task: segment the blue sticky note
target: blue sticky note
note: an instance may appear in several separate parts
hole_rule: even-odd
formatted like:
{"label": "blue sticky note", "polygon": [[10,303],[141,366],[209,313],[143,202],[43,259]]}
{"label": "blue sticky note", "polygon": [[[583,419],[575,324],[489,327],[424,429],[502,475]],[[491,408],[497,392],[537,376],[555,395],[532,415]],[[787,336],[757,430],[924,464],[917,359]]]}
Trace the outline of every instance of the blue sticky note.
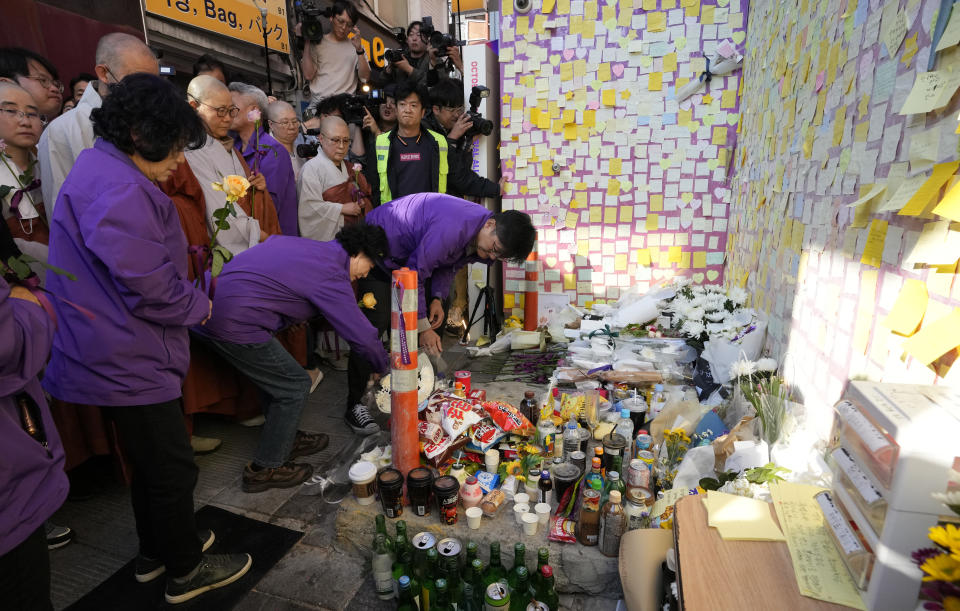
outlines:
{"label": "blue sticky note", "polygon": [[649,116],[639,116],[638,114],[637,119],[637,126],[647,126],[650,124],[650,120]]}
{"label": "blue sticky note", "polygon": [[676,113],[669,113],[662,115],[662,125],[673,125],[677,124],[677,117]]}

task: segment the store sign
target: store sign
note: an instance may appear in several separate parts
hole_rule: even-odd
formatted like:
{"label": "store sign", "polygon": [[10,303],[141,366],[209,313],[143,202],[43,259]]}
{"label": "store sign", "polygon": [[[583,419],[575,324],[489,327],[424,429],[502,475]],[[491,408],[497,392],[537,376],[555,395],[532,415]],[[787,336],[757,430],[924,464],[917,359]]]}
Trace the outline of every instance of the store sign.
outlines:
{"label": "store sign", "polygon": [[[152,14],[259,46],[264,44],[264,33],[263,20],[259,8],[248,0],[145,0],[146,11]],[[267,43],[270,49],[283,53],[290,53],[285,0],[260,0],[258,4],[265,3],[268,10],[266,20]]]}

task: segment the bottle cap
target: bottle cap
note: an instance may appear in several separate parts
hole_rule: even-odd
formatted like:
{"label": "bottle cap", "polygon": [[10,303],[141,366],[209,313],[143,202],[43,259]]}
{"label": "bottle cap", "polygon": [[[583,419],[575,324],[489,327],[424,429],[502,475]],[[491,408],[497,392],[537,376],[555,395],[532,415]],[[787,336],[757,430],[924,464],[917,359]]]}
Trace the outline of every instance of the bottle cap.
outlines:
{"label": "bottle cap", "polygon": [[547,578],[553,577],[553,570],[551,566],[549,565],[544,565],[541,569],[542,577]]}
{"label": "bottle cap", "polygon": [[614,490],[609,493],[609,501],[612,503],[619,504],[622,500],[620,491]]}
{"label": "bottle cap", "polygon": [[471,475],[466,478],[465,483],[468,485],[473,485],[477,483],[477,479],[476,477]]}
{"label": "bottle cap", "polygon": [[622,408],[620,412],[621,419],[622,418],[630,418],[630,410],[627,408]]}
{"label": "bottle cap", "polygon": [[541,480],[548,480],[550,479],[550,475],[549,471],[543,471],[540,476]]}
{"label": "bottle cap", "polygon": [[600,446],[596,446],[594,450],[596,456],[598,456],[598,457],[603,455],[603,448]]}
{"label": "bottle cap", "polygon": [[577,423],[571,420],[567,423],[566,428],[569,430],[575,430],[578,428]]}
{"label": "bottle cap", "polygon": [[637,431],[637,434],[648,434],[648,431],[645,429],[639,429],[641,430]]}
{"label": "bottle cap", "polygon": [[398,582],[401,587],[408,587],[410,584],[410,579],[408,576],[404,575],[399,578]]}
{"label": "bottle cap", "polygon": [[531,399],[535,396],[535,392],[531,390],[527,390],[524,394],[525,398]]}
{"label": "bottle cap", "polygon": [[609,479],[614,480],[618,480],[619,478],[619,473],[616,471],[608,471],[607,475]]}
{"label": "bottle cap", "polygon": [[600,468],[601,466],[601,461],[599,457],[594,457],[591,462],[592,467],[596,469]]}
{"label": "bottle cap", "polygon": [[437,590],[446,590],[447,588],[447,582],[444,578],[440,578],[436,580],[435,585]]}

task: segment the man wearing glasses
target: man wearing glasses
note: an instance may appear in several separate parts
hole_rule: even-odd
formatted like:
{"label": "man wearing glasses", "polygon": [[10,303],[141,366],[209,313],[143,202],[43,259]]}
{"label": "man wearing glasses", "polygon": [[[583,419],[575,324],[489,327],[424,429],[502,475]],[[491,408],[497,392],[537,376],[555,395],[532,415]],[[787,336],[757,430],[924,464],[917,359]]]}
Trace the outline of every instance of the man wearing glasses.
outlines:
{"label": "man wearing glasses", "polygon": [[[344,161],[351,142],[347,125],[340,116],[328,115],[322,119],[319,138],[320,152],[305,164],[298,181],[298,209],[300,236],[319,241],[331,241],[346,222],[358,219],[369,206],[369,186],[362,198],[353,198],[353,189],[344,190],[347,197],[337,197],[330,189],[356,180],[355,174]],[[361,189],[367,185],[361,173]]]}
{"label": "man wearing glasses", "polygon": [[[481,262],[489,265],[498,260],[523,261],[532,250],[537,235],[528,214],[513,210],[495,214],[480,205],[451,196],[437,193],[420,193],[396,199],[376,208],[366,215],[366,223],[383,227],[387,236],[389,257],[384,259],[384,269],[374,269],[368,277],[358,282],[358,293],[374,292],[376,307],[363,311],[381,333],[389,328],[391,313],[390,277],[386,271],[406,267],[418,272],[418,339],[421,349],[436,353],[442,350],[440,337],[436,332],[443,319],[443,300],[448,297],[452,280],[457,271],[468,263]],[[378,428],[373,420],[358,422],[366,412],[359,404],[371,372],[367,364],[351,352],[348,373],[347,422],[355,432],[366,435],[377,432]]]}
{"label": "man wearing glasses", "polygon": [[352,3],[342,0],[338,0],[332,4],[331,31],[323,36],[321,43],[307,41],[301,62],[304,78],[308,79],[311,92],[311,106],[325,98],[340,93],[355,93],[360,81],[366,82],[370,77],[371,69],[362,46],[359,30],[356,26],[360,14]]}
{"label": "man wearing glasses", "polygon": [[51,216],[60,189],[80,153],[84,150],[93,146],[94,136],[90,115],[93,109],[100,108],[104,98],[109,95],[110,88],[129,74],[142,72],[159,75],[159,66],[155,56],[142,40],[125,33],[110,33],[100,39],[95,54],[97,80],[89,83],[76,107],[50,123],[41,137],[38,146],[38,156],[43,196]]}
{"label": "man wearing glasses", "polygon": [[51,121],[61,112],[63,85],[58,79],[56,68],[45,58],[29,50],[21,48],[0,48],[0,80],[12,82],[25,90],[32,96],[37,107],[45,122]]}

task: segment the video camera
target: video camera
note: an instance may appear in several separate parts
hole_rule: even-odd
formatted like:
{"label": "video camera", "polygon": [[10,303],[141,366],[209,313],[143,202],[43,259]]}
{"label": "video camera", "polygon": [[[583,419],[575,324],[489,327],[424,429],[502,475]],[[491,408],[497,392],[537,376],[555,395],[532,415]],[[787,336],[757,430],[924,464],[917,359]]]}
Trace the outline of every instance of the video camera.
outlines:
{"label": "video camera", "polygon": [[402,49],[385,49],[383,55],[386,60],[391,63],[395,63],[400,61],[404,59],[404,57]]}
{"label": "video camera", "polygon": [[347,97],[344,102],[342,109],[343,118],[346,123],[361,126],[365,115],[365,109],[369,109],[371,113],[375,118],[379,111],[380,104],[384,102],[386,96],[383,89],[373,89],[365,84],[361,88],[362,93]]}
{"label": "video camera", "polygon": [[320,18],[331,18],[333,15],[332,5],[321,9],[317,0],[305,0],[295,3],[301,24],[301,34],[303,38],[314,44],[320,43],[324,35],[323,23]]}
{"label": "video camera", "polygon": [[469,98],[470,109],[465,113],[471,119],[472,125],[463,136],[468,139],[478,135],[482,135],[487,136],[491,134],[493,129],[493,122],[483,117],[478,111],[479,105],[483,98],[489,97],[490,89],[484,86],[473,86]]}
{"label": "video camera", "polygon": [[454,38],[448,34],[435,30],[431,16],[426,16],[422,18],[422,24],[420,28],[420,34],[424,41],[437,50],[436,57],[446,57],[450,46],[463,46],[465,43]]}

